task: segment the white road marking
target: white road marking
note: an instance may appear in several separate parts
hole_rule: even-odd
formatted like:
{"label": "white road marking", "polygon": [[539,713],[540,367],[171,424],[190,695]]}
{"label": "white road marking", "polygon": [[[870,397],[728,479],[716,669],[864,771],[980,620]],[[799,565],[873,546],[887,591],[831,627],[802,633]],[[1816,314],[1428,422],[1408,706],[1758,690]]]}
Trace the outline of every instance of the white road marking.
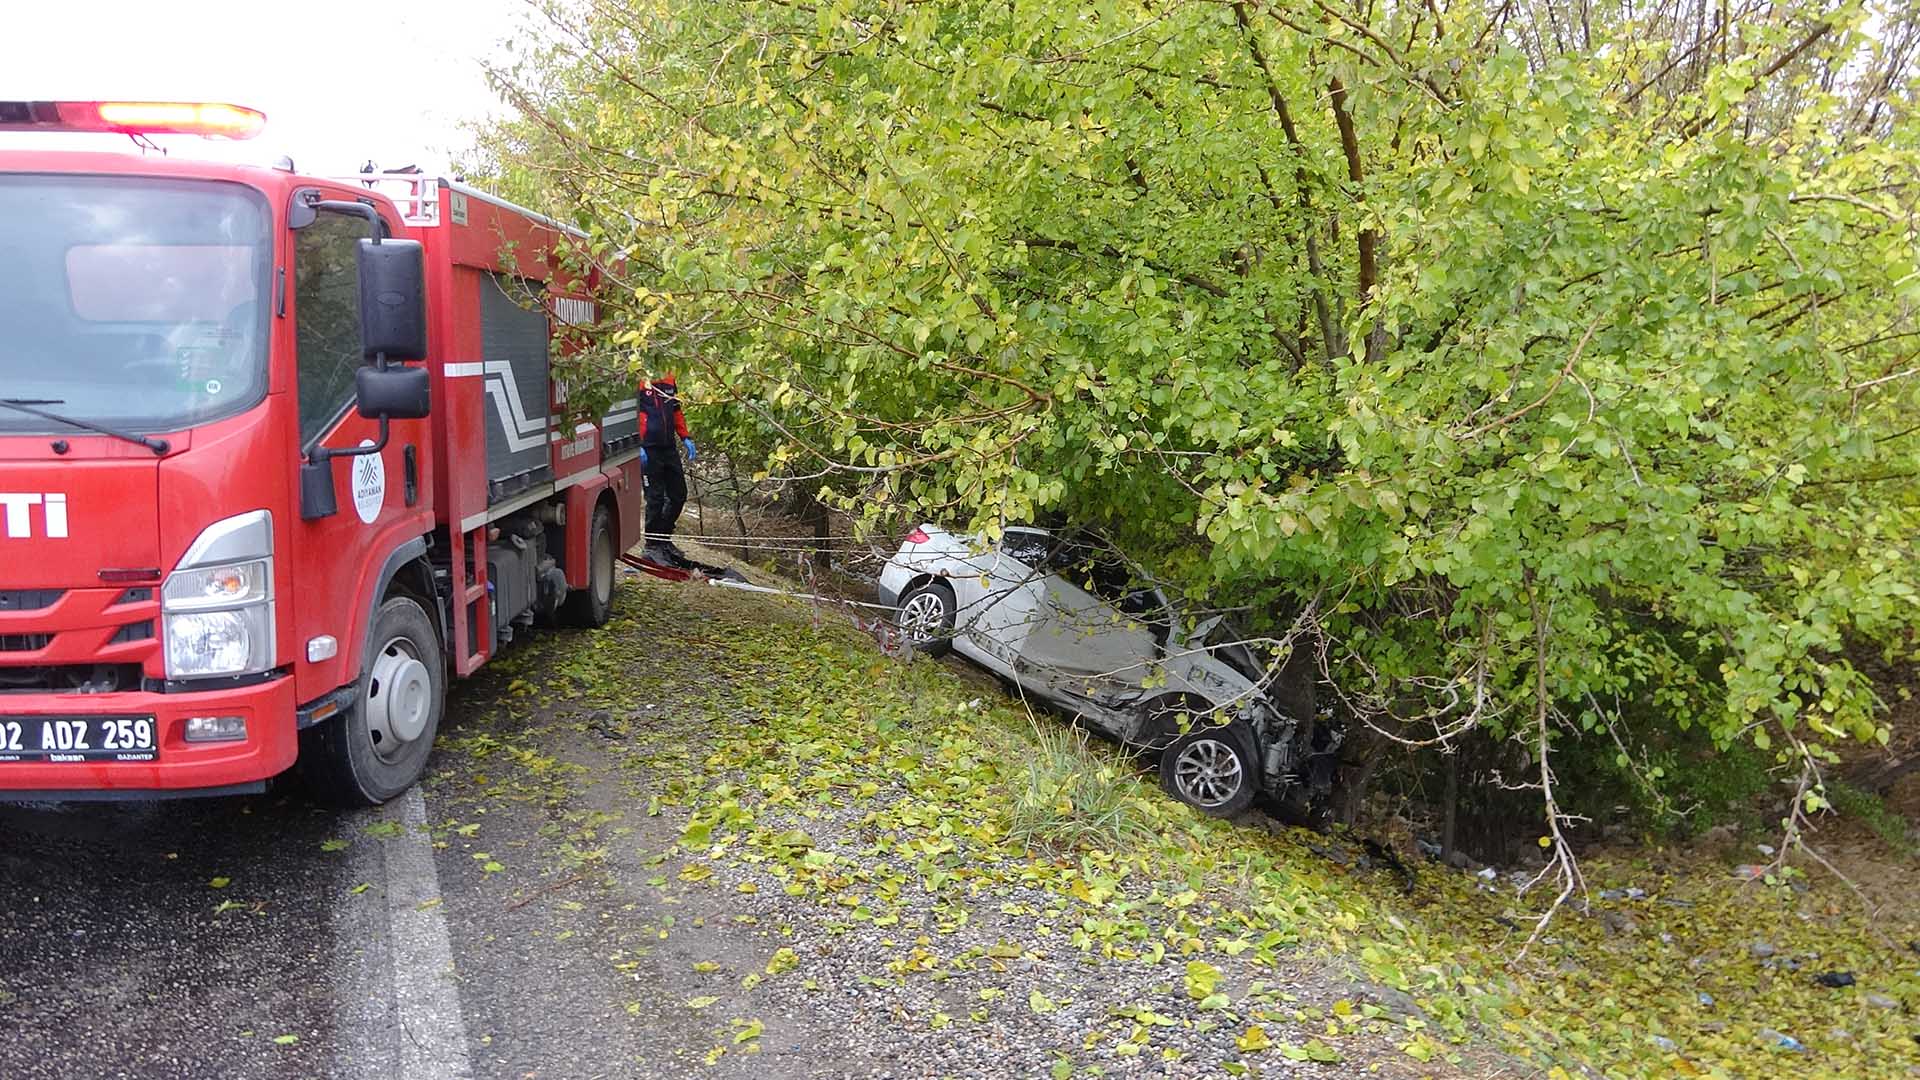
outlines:
{"label": "white road marking", "polygon": [[400,800],[401,837],[384,842],[392,964],[393,1007],[399,1030],[396,1080],[469,1080],[472,1076],[465,1028],[423,796],[417,785]]}
{"label": "white road marking", "polygon": [[369,825],[398,825],[400,834],[375,838],[357,835],[349,850],[347,873],[331,918],[335,947],[335,1029],[340,1037],[333,1054],[331,1075],[346,1078],[380,1077],[384,1080],[469,1080],[473,1076],[447,927],[422,794],[417,787],[388,805],[341,818],[342,831],[359,834]]}

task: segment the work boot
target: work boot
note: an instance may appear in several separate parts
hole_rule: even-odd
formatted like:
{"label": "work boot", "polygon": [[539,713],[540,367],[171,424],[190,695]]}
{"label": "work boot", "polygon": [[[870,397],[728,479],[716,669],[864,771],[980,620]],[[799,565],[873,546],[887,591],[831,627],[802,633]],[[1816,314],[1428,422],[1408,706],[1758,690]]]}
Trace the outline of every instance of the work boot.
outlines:
{"label": "work boot", "polygon": [[669,567],[679,567],[685,560],[669,543],[659,540],[647,542],[643,550],[644,558],[658,565]]}

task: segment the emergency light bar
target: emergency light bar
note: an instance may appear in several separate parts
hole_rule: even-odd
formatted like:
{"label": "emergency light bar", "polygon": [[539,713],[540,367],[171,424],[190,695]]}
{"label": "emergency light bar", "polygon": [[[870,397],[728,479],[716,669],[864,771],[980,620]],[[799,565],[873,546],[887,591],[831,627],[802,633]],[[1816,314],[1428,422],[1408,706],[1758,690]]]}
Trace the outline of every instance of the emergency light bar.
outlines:
{"label": "emergency light bar", "polygon": [[265,115],[257,110],[224,103],[107,101],[93,102],[61,101],[56,102],[0,101],[0,131],[87,132],[125,133],[130,135],[189,134],[211,138],[246,139],[257,135],[265,125]]}

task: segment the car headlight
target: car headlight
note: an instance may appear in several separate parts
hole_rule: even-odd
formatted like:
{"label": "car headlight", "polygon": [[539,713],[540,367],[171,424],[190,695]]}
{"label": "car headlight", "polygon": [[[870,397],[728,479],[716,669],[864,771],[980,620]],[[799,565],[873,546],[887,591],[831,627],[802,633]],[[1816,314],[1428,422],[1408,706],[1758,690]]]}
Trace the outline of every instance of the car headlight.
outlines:
{"label": "car headlight", "polygon": [[162,586],[165,668],[168,679],[245,675],[268,670],[274,665],[274,611],[271,516],[263,509],[220,521],[204,530]]}

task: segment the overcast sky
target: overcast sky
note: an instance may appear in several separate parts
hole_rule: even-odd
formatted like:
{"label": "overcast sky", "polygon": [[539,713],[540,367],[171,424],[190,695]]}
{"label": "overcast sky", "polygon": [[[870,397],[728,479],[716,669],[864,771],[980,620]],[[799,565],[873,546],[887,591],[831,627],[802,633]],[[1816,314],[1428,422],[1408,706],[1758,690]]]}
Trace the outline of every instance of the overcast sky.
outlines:
{"label": "overcast sky", "polygon": [[[230,102],[263,110],[268,121],[264,134],[248,142],[220,144],[196,138],[163,140],[172,154],[269,164],[284,153],[306,174],[354,173],[370,157],[384,169],[412,164],[440,172],[468,142],[460,124],[505,111],[486,87],[479,63],[504,56],[501,42],[521,30],[526,0],[404,0],[346,5],[296,4],[273,0],[0,0],[8,9],[0,36],[0,100],[198,100]],[[126,137],[0,134],[0,146],[130,148]]]}

